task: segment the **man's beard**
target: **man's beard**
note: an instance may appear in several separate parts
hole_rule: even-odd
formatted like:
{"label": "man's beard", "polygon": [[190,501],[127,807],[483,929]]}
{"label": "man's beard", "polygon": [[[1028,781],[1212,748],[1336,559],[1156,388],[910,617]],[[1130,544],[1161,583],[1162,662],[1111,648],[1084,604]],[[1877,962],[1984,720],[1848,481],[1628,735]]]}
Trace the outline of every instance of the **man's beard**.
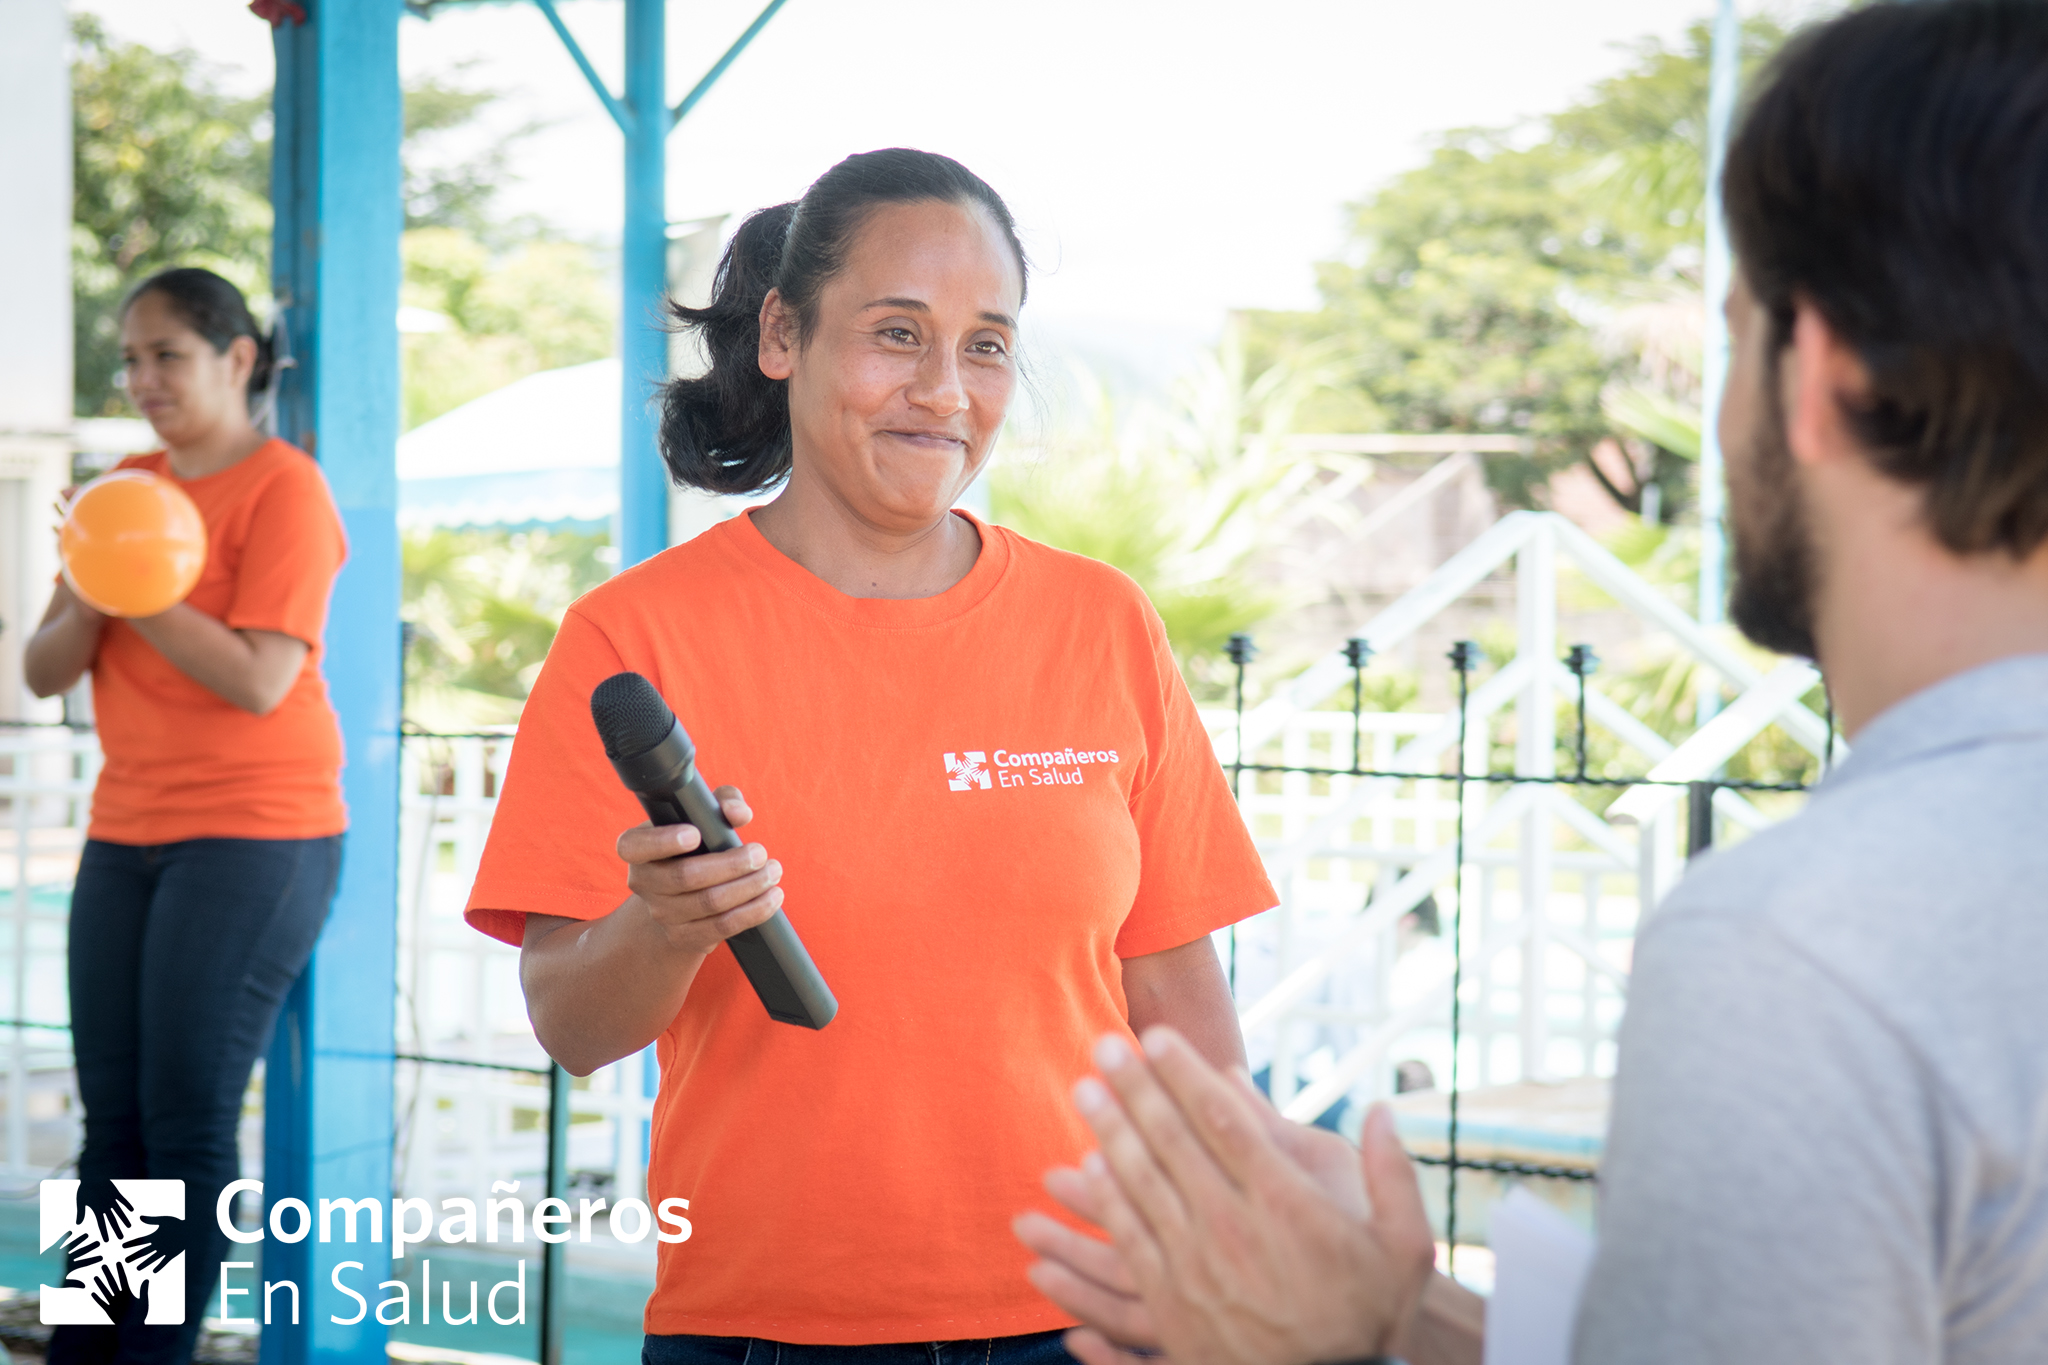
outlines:
{"label": "man's beard", "polygon": [[1750,641],[1772,652],[1811,659],[1817,657],[1813,619],[1816,578],[1813,548],[1806,513],[1786,435],[1782,400],[1771,386],[1766,386],[1764,418],[1750,434],[1743,475],[1730,478],[1730,516],[1735,572],[1729,607],[1730,619]]}

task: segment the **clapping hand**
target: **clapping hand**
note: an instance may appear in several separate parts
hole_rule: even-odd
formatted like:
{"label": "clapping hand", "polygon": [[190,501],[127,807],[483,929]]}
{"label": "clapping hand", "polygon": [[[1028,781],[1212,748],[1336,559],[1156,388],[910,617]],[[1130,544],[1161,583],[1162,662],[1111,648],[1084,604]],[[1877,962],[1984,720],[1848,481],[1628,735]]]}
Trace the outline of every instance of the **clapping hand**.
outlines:
{"label": "clapping hand", "polygon": [[1177,1033],[1160,1027],[1146,1031],[1143,1058],[1111,1035],[1096,1050],[1106,1085],[1089,1077],[1075,1086],[1075,1101],[1102,1146],[1080,1168],[1049,1172],[1046,1188],[1072,1213],[1110,1233],[1109,1244],[1085,1237],[1041,1214],[1026,1214],[1015,1225],[1018,1237],[1043,1258],[1028,1273],[1040,1291],[1087,1325],[1068,1334],[1067,1348],[1086,1365],[1130,1365],[1142,1353],[1164,1352],[1181,1365],[1300,1365],[1387,1353],[1401,1346],[1430,1270],[1434,1247],[1416,1180],[1383,1107],[1367,1120],[1362,1154],[1338,1137],[1286,1122],[1242,1076],[1227,1077],[1207,1065]]}

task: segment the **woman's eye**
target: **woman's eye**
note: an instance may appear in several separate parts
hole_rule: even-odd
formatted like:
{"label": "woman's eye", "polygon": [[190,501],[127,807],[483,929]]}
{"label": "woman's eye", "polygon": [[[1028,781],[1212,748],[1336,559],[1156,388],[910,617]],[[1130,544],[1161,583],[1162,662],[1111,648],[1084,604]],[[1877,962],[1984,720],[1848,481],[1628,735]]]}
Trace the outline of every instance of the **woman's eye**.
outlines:
{"label": "woman's eye", "polygon": [[1007,349],[1003,343],[997,340],[987,339],[972,343],[970,349],[982,355],[1001,356],[1007,353]]}
{"label": "woman's eye", "polygon": [[916,338],[910,330],[903,328],[887,328],[883,333],[889,340],[902,344],[915,344]]}

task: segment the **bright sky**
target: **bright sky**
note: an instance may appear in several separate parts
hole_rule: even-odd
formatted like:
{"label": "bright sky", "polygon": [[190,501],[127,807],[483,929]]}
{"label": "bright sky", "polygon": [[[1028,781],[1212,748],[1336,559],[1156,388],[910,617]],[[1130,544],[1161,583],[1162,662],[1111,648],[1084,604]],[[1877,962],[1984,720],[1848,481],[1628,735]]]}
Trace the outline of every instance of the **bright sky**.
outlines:
{"label": "bright sky", "polygon": [[[1039,269],[1026,319],[1068,348],[1099,349],[1154,375],[1173,371],[1230,307],[1313,307],[1313,264],[1339,250],[1342,206],[1425,156],[1430,134],[1452,127],[1504,123],[1558,109],[1628,62],[1627,46],[1647,35],[1673,41],[1712,0],[1033,0],[1029,6],[964,5],[957,0],[791,0],[670,140],[671,218],[737,213],[790,197],[847,152],[907,144],[957,156],[1009,199]],[[618,135],[537,9],[514,0],[404,22],[401,57],[408,76],[469,64],[462,80],[508,92],[500,112],[509,124],[539,118],[552,126],[526,143],[507,209],[534,212],[581,236],[616,238],[622,178]],[[267,33],[241,0],[73,0],[104,17],[115,32],[159,46],[188,45],[220,65],[233,86],[260,89],[271,77]],[[692,0],[669,6],[671,100],[679,96],[747,24],[762,0]],[[560,9],[599,70],[618,82],[623,5],[614,0],[561,0]],[[1745,9],[1805,9],[1808,0],[1743,0]]]}

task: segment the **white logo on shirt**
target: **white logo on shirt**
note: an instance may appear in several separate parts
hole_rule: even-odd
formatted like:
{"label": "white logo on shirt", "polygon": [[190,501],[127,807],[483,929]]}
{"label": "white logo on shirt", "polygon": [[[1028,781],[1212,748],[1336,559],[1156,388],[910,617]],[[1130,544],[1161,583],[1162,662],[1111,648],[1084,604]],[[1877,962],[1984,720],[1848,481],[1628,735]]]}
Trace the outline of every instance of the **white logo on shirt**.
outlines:
{"label": "white logo on shirt", "polygon": [[949,751],[942,756],[947,773],[949,790],[959,792],[977,788],[985,790],[992,788],[992,777],[986,766],[985,751],[967,751],[959,756]]}
{"label": "white logo on shirt", "polygon": [[998,748],[991,765],[985,751],[946,752],[942,759],[951,791],[987,790],[997,787],[1084,785],[1086,767],[1093,764],[1116,765],[1120,760],[1116,750],[1064,748],[1024,752]]}

